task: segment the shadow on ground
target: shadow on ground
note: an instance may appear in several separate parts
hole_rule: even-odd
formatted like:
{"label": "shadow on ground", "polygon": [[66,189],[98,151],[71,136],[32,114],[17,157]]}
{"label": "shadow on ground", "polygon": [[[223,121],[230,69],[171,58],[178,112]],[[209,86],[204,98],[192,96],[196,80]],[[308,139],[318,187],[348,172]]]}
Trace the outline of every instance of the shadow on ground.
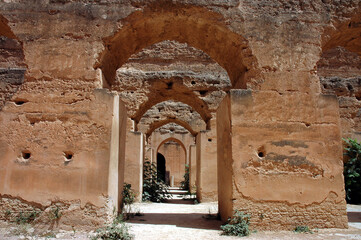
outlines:
{"label": "shadow on ground", "polygon": [[351,222],[361,222],[361,212],[349,212],[347,213],[348,219],[348,221]]}
{"label": "shadow on ground", "polygon": [[164,202],[166,203],[177,204],[191,204],[195,205],[194,204],[195,199],[168,199]]}
{"label": "shadow on ground", "polygon": [[210,214],[188,213],[146,213],[141,216],[136,216],[128,221],[126,222],[133,223],[149,224],[162,225],[173,225],[178,227],[189,228],[203,229],[214,230],[219,230],[222,223],[221,221],[217,219],[217,214]]}

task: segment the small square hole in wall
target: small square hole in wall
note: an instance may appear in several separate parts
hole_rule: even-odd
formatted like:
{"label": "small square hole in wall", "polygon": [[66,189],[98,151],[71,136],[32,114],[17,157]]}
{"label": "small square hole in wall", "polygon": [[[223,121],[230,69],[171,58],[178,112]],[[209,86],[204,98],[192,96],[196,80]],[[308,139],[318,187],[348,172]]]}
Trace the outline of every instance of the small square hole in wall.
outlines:
{"label": "small square hole in wall", "polygon": [[24,99],[18,99],[18,98],[14,100],[14,103],[18,106],[20,106],[29,101]]}
{"label": "small square hole in wall", "polygon": [[259,148],[258,149],[257,153],[258,152],[257,154],[259,158],[264,158],[266,154],[265,147],[263,146]]}
{"label": "small square hole in wall", "polygon": [[25,151],[22,151],[22,158],[25,159],[30,159],[31,155],[31,152],[27,150],[23,150]]}
{"label": "small square hole in wall", "polygon": [[65,160],[64,158],[64,163],[67,164],[71,161],[73,160],[74,154],[74,153],[70,151],[66,151],[64,152],[64,156]]}
{"label": "small square hole in wall", "polygon": [[210,138],[209,137],[208,142],[212,142],[212,139]]}

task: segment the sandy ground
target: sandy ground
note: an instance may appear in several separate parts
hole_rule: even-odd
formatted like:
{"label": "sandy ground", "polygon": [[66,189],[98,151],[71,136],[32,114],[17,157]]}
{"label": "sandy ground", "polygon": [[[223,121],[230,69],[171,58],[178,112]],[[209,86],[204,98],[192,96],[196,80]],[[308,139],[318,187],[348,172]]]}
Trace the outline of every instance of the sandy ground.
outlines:
{"label": "sandy ground", "polygon": [[[221,239],[240,239],[236,237],[222,236],[219,227],[222,223],[215,217],[218,210],[216,203],[188,204],[176,204],[174,203],[138,203],[132,205],[132,213],[139,213],[127,222],[130,227],[130,232],[134,235],[136,240],[170,239],[174,240],[199,239],[210,239],[214,240]],[[312,234],[296,233],[288,231],[274,232],[259,232],[253,233],[247,237],[241,239],[361,239],[361,206],[348,205],[349,229],[322,229]],[[0,240],[30,239],[89,239],[95,233],[89,232],[83,232],[55,231],[47,233],[42,233],[42,236],[34,236],[34,230],[30,225],[26,229],[22,229],[15,225],[10,225],[4,222],[0,222]]]}

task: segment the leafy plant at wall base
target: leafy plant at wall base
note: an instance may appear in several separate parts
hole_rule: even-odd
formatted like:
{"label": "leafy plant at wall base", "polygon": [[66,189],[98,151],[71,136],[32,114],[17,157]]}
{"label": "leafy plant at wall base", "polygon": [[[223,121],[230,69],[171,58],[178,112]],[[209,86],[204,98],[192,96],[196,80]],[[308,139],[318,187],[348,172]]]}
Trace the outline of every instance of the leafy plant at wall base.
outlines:
{"label": "leafy plant at wall base", "polygon": [[55,220],[61,219],[60,218],[62,215],[58,206],[55,207],[57,208],[52,208],[52,209],[49,213],[48,215],[49,219],[54,221]]}
{"label": "leafy plant at wall base", "polygon": [[346,155],[348,159],[344,163],[344,177],[345,183],[346,199],[348,203],[357,204],[361,204],[361,144],[354,140],[350,138],[344,140],[346,144],[345,151],[344,155]]}
{"label": "leafy plant at wall base", "polygon": [[40,213],[40,212],[33,210],[35,211],[27,212],[20,212],[16,218],[16,223],[19,224],[31,223],[32,222],[37,218]]}
{"label": "leafy plant at wall base", "polygon": [[97,230],[96,232],[97,232],[96,236],[91,239],[93,240],[98,240],[102,239],[107,240],[129,240],[133,239],[133,236],[129,233],[129,229],[125,224],[123,221],[122,223],[118,224],[114,224],[114,223],[103,228]]}
{"label": "leafy plant at wall base", "polygon": [[160,202],[164,201],[169,195],[168,191],[168,187],[157,175],[157,168],[155,164],[148,161],[146,161],[145,163],[144,161],[143,176],[143,195],[142,197],[143,201]]}
{"label": "leafy plant at wall base", "polygon": [[223,230],[223,231],[222,235],[235,236],[248,236],[250,232],[249,229],[249,224],[250,216],[249,214],[245,214],[242,212],[238,210],[236,210],[232,218],[229,218],[227,224],[221,226],[221,230]]}
{"label": "leafy plant at wall base", "polygon": [[132,189],[131,188],[131,184],[125,183],[124,182],[122,196],[123,196],[122,203],[122,212],[125,219],[129,219],[129,218],[131,215],[132,210],[131,208],[131,204],[134,203],[135,199],[135,195]]}
{"label": "leafy plant at wall base", "polygon": [[184,179],[185,180],[181,181],[181,188],[185,190],[189,190],[189,176],[190,172],[189,170],[189,166],[187,163],[185,166],[185,170]]}
{"label": "leafy plant at wall base", "polygon": [[125,205],[129,205],[133,203],[134,203],[135,199],[135,195],[132,189],[131,188],[131,184],[125,183],[124,183],[122,195],[123,195],[123,204]]}
{"label": "leafy plant at wall base", "polygon": [[9,220],[10,216],[11,216],[11,212],[8,208],[5,212],[5,219]]}
{"label": "leafy plant at wall base", "polygon": [[311,234],[313,233],[309,228],[308,226],[296,226],[296,229],[295,227],[294,232],[301,233],[311,233]]}

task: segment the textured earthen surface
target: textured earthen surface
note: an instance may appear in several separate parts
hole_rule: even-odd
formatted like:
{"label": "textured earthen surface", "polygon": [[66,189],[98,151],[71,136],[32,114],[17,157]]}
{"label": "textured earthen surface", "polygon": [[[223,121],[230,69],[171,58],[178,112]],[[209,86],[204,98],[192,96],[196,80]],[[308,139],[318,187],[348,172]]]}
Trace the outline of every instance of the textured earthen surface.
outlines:
{"label": "textured earthen surface", "polygon": [[[272,93],[232,90],[230,99],[225,99],[216,117],[220,117],[226,112],[229,118],[218,123],[232,128],[232,135],[218,134],[219,147],[223,148],[223,154],[219,156],[218,161],[223,166],[219,173],[223,178],[219,184],[232,184],[232,191],[222,190],[224,194],[232,196],[233,201],[228,197],[220,200],[220,211],[228,212],[232,209],[247,209],[255,217],[252,224],[268,230],[268,226],[275,228],[291,228],[295,221],[303,224],[307,223],[330,228],[331,224],[339,228],[347,227],[347,220],[345,212],[345,193],[343,188],[342,153],[341,136],[339,127],[340,123],[337,112],[338,106],[336,96],[321,95],[312,99],[306,94],[292,93],[281,95]],[[302,112],[294,111],[286,111],[286,109],[294,109],[297,103],[302,102],[304,107]],[[262,212],[264,205],[270,206],[273,210]],[[318,105],[318,111],[314,111],[313,105]],[[314,221],[316,215],[320,215],[319,221]],[[277,220],[278,224],[270,223]],[[292,210],[296,214],[289,214]],[[270,215],[269,219],[263,215]],[[274,112],[280,113],[275,116]],[[325,207],[331,205],[335,207]]]}
{"label": "textured earthen surface", "polygon": [[[178,138],[211,135],[196,143],[198,196],[216,197],[218,183],[221,218],[227,218],[234,209],[241,208],[255,216],[263,216],[263,209],[270,209],[262,220],[252,219],[252,223],[263,228],[289,229],[293,221],[319,227],[346,227],[342,167],[341,136],[359,136],[359,113],[361,1],[300,1],[228,0],[197,1],[193,0],[159,1],[127,0],[123,1],[15,1],[0,1],[0,193],[10,199],[19,199],[49,208],[55,202],[80,205],[79,215],[67,215],[70,223],[87,214],[87,205],[98,212],[100,223],[118,208],[127,164],[124,154],[137,150],[129,146],[128,131],[140,131],[147,143],[145,154],[156,155],[158,147],[150,146],[156,134]],[[219,105],[225,97],[230,101],[218,109]],[[137,171],[141,168],[141,157],[137,158]],[[230,89],[249,89],[239,94]],[[217,169],[217,154],[219,163],[224,162],[221,169]],[[21,210],[23,202],[13,201]],[[338,102],[335,97],[320,94],[337,94]]]}
{"label": "textured earthen surface", "polygon": [[322,55],[317,65],[317,69],[321,84],[322,92],[328,94],[334,94],[338,96],[343,137],[350,137],[360,139],[361,126],[360,125],[360,114],[359,110],[361,105],[360,98],[361,100],[361,58],[357,53],[351,52],[342,47],[338,47],[325,51]]}

